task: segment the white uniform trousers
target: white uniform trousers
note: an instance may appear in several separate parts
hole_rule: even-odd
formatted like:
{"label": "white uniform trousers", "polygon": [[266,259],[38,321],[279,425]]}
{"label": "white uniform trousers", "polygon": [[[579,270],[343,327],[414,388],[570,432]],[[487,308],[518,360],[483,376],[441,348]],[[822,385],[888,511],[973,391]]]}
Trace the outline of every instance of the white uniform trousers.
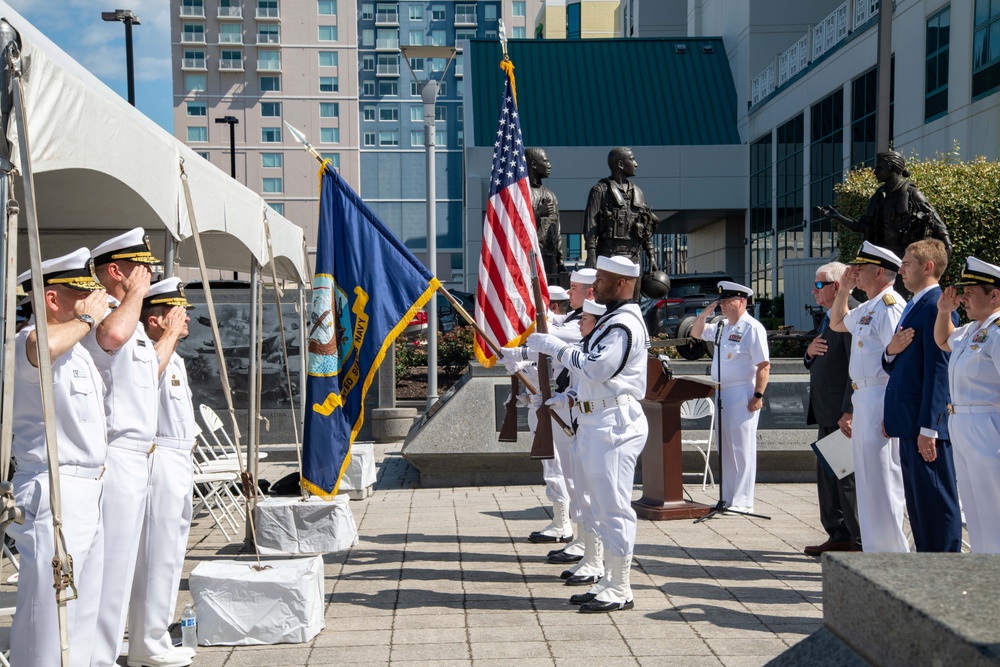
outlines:
{"label": "white uniform trousers", "polygon": [[636,535],[636,514],[631,505],[636,462],[645,444],[648,432],[648,423],[638,401],[629,401],[626,405],[603,409],[578,417],[578,437],[581,441],[583,470],[589,490],[594,518],[607,556],[626,556],[632,554]]}
{"label": "white uniform trousers", "polygon": [[590,489],[584,469],[583,460],[585,445],[580,442],[579,434],[572,439],[567,457],[563,461],[564,469],[568,471],[567,479],[571,480],[570,489],[570,516],[572,521],[582,523],[591,532],[597,533],[597,525],[592,506]]}
{"label": "white uniform trousers", "polygon": [[159,440],[151,468],[149,494],[131,592],[132,603],[129,608],[129,654],[134,657],[153,656],[168,652],[173,646],[168,629],[173,620],[191,522],[193,482],[192,456],[189,442],[186,450],[171,447]]}
{"label": "white uniform trousers", "polygon": [[750,412],[747,407],[754,392],[754,382],[747,382],[721,388],[722,413],[721,418],[721,440],[722,444],[719,448],[722,471],[722,496],[729,506],[746,507],[754,507],[754,492],[757,464],[757,428],[761,411]]}
{"label": "white uniform trousers", "polygon": [[[11,664],[20,667],[49,667],[60,665],[60,637],[53,581],[52,561],[54,546],[52,518],[49,502],[49,484],[47,473],[17,472],[13,478],[17,504],[25,509],[26,520],[23,525],[11,524],[7,531],[15,540],[21,557],[15,616],[11,628]],[[63,528],[68,554],[73,557],[74,577],[79,598],[67,603],[69,662],[73,667],[85,667],[90,665],[102,585],[104,545],[101,516],[101,506],[104,483],[102,479],[79,477],[62,474],[60,478]]]}
{"label": "white uniform trousers", "polygon": [[[553,419],[552,426],[554,458],[542,460],[543,476],[546,486],[546,495],[548,500],[553,503],[560,502],[571,503],[571,493],[572,475],[566,464],[573,438],[567,435]],[[569,409],[553,409],[566,424],[571,424]]]}
{"label": "white uniform trousers", "polygon": [[863,550],[867,552],[893,552],[904,553],[909,551],[908,541],[903,530],[905,499],[899,456],[898,438],[885,438],[882,432],[885,386],[876,385],[855,390],[853,397],[852,445],[854,461],[859,524],[861,529]]}
{"label": "white uniform trousers", "polygon": [[94,654],[94,665],[101,667],[115,665],[121,649],[143,521],[145,515],[151,465],[154,455],[149,452],[149,446],[142,450],[119,447],[112,444],[108,449],[107,472],[105,476],[106,490],[104,504],[105,562],[104,577]]}
{"label": "white uniform trousers", "polygon": [[1000,413],[956,413],[949,417],[949,432],[953,446],[956,474],[972,552],[977,553],[1000,554]]}

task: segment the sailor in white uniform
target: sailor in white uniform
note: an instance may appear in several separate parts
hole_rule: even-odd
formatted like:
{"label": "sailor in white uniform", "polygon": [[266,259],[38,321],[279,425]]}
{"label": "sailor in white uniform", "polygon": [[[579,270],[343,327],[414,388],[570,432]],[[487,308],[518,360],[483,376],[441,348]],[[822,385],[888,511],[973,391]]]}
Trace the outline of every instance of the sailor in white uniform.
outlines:
{"label": "sailor in white uniform", "polygon": [[[859,520],[864,552],[909,552],[908,540],[903,530],[905,503],[898,439],[885,436],[883,429],[884,399],[888,376],[882,365],[882,355],[895,333],[904,308],[904,299],[892,288],[902,260],[891,251],[865,241],[843,278],[842,285],[829,312],[832,330],[852,333],[853,341],[849,370],[854,389],[853,400],[852,446],[854,459]],[[848,297],[855,286],[864,291],[870,299],[854,309],[848,310]]]}
{"label": "sailor in white uniform", "polygon": [[[972,553],[1000,554],[1000,267],[969,256],[957,285],[964,288],[960,297],[955,287],[946,287],[938,301],[938,314],[935,324],[935,340],[941,349],[952,352],[949,363],[949,387],[952,404],[948,406],[950,435],[953,446],[956,472]],[[954,327],[949,315],[962,303],[971,322],[958,328]]]}
{"label": "sailor in white uniform", "polygon": [[[49,349],[51,355],[55,414],[45,416],[41,399],[37,336],[34,318],[18,332],[15,340],[12,456],[16,466],[13,482],[17,505],[25,509],[24,525],[11,524],[7,531],[15,540],[21,558],[15,612],[10,635],[10,663],[22,667],[49,667],[60,664],[60,637],[53,581],[54,535],[49,497],[48,459],[44,419],[55,419],[58,444],[59,480],[62,500],[61,517],[68,554],[72,557],[77,599],[67,602],[69,661],[74,667],[90,665],[102,583],[104,544],[101,510],[107,442],[104,426],[104,384],[92,358],[79,342],[102,320],[107,309],[107,296],[93,272],[89,250],[82,248],[71,254],[42,262]],[[31,271],[19,275],[18,282],[31,291]],[[60,594],[67,597],[74,592],[68,589]]]}
{"label": "sailor in white uniform", "polygon": [[193,655],[190,649],[173,647],[168,629],[173,621],[191,521],[193,482],[192,451],[198,434],[184,360],[176,353],[177,344],[188,334],[188,312],[192,307],[187,301],[179,278],[167,278],[152,285],[143,303],[141,322],[154,344],[157,355],[167,363],[159,381],[159,413],[155,438],[156,452],[152,462],[147,509],[141,536],[129,611],[129,667],[159,667],[163,665],[189,664]]}
{"label": "sailor in white uniform", "polygon": [[161,263],[151,253],[143,228],[137,228],[102,243],[91,252],[96,271],[114,306],[103,320],[83,341],[100,371],[106,385],[105,412],[108,437],[108,464],[105,479],[104,511],[105,543],[104,579],[94,651],[94,664],[104,666],[116,663],[121,649],[146,502],[158,412],[158,373],[160,363],[152,343],[139,322],[142,301],[148,293],[151,277],[150,265]]}
{"label": "sailor in white uniform", "polygon": [[[754,512],[754,491],[757,462],[757,428],[769,375],[769,352],[765,327],[747,312],[747,306],[754,293],[751,289],[730,281],[718,282],[719,300],[703,309],[692,327],[691,336],[716,343],[711,367],[713,380],[720,383],[720,456],[722,467],[722,498],[732,510],[750,513]],[[706,324],[707,318],[714,310],[719,305],[726,319],[718,323]]]}
{"label": "sailor in white uniform", "polygon": [[608,573],[589,593],[571,597],[571,602],[581,604],[580,612],[593,613],[630,609],[634,606],[629,576],[636,534],[636,514],[631,506],[635,466],[646,440],[648,425],[640,404],[646,389],[648,334],[639,307],[631,301],[641,269],[627,257],[598,257],[594,294],[596,301],[607,306],[607,313],[601,318],[584,349],[580,350],[551,334],[531,334],[526,342],[531,350],[551,356],[566,367],[577,382],[578,431],[583,457],[583,472],[590,491],[595,521],[604,546]]}

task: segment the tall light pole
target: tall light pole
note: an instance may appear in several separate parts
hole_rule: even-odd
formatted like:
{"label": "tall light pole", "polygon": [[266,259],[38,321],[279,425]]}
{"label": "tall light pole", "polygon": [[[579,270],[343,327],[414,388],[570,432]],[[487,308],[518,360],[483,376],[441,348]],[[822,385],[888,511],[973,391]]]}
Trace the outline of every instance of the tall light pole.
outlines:
{"label": "tall light pole", "polygon": [[131,106],[135,106],[134,65],[132,34],[132,26],[141,24],[139,18],[132,10],[122,9],[117,9],[110,12],[102,12],[102,20],[110,22],[122,22],[125,26],[126,45],[127,77],[128,100]]}
{"label": "tall light pole", "polygon": [[[414,78],[418,81],[424,109],[424,143],[426,151],[427,245],[428,258],[427,267],[432,275],[437,275],[436,249],[436,180],[435,157],[436,145],[435,136],[436,100],[439,88],[439,81],[443,79],[456,53],[456,48],[445,46],[402,46],[401,53]],[[437,364],[437,343],[438,325],[435,293],[428,303],[428,388],[427,409],[438,401]],[[431,59],[436,58],[447,59],[447,63],[440,75],[440,79],[433,79],[433,69],[427,64],[428,79],[420,81],[413,70],[410,62],[410,58],[420,58]]]}
{"label": "tall light pole", "polygon": [[[230,168],[231,176],[235,181],[237,177],[236,167],[235,144],[235,127],[239,122],[238,118],[230,115],[214,119],[216,124],[229,124],[230,148]],[[234,272],[233,279],[238,281],[238,272]]]}

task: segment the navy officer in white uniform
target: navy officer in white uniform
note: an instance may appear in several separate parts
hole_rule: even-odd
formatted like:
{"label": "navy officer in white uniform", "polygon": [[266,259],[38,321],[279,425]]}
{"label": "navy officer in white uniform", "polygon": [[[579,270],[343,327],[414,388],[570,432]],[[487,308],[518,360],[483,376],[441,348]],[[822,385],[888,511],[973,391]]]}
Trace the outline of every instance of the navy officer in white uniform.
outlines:
{"label": "navy officer in white uniform", "polygon": [[529,349],[552,356],[567,368],[576,381],[579,402],[575,402],[584,473],[590,492],[593,511],[605,552],[607,575],[587,593],[571,597],[571,602],[581,604],[580,612],[597,613],[632,608],[634,604],[629,576],[637,528],[636,515],[631,506],[635,467],[648,435],[648,424],[640,403],[646,391],[648,334],[639,306],[631,301],[641,269],[626,256],[598,257],[594,292],[595,300],[607,306],[607,313],[600,319],[583,351],[550,334],[531,334],[527,342]]}
{"label": "navy officer in white uniform", "polygon": [[[754,509],[754,491],[757,462],[757,428],[764,395],[769,378],[769,352],[765,327],[747,312],[747,305],[753,294],[752,289],[730,281],[718,282],[719,300],[705,307],[696,319],[691,331],[691,337],[718,343],[715,348],[712,363],[712,379],[720,384],[721,413],[720,417],[721,437],[719,450],[722,469],[722,498],[732,510],[752,513]],[[706,319],[719,305],[726,320],[708,325]]]}
{"label": "navy officer in white uniform", "polygon": [[93,662],[103,666],[115,664],[120,653],[146,503],[156,430],[159,400],[157,387],[160,361],[139,320],[143,300],[148,293],[151,281],[150,265],[161,264],[151,253],[148,238],[140,227],[106,241],[91,251],[96,271],[114,306],[100,324],[83,340],[106,384],[105,410],[108,439],[108,468],[105,478],[104,512],[105,536],[105,568]]}
{"label": "navy officer in white uniform", "polygon": [[[96,627],[103,572],[104,540],[101,517],[104,467],[107,455],[107,438],[104,426],[104,383],[90,355],[79,342],[105,317],[108,297],[93,272],[89,250],[82,248],[71,254],[46,261],[41,264],[49,349],[52,365],[53,394],[56,428],[62,505],[61,516],[68,554],[72,557],[78,598],[67,603],[69,664],[75,667],[89,666]],[[54,535],[49,497],[48,458],[39,378],[37,333],[34,318],[15,336],[12,456],[16,465],[13,481],[16,503],[25,510],[24,525],[12,524],[7,531],[15,540],[21,558],[15,615],[11,626],[10,663],[22,667],[49,667],[60,664],[60,638],[52,566]],[[31,291],[31,271],[19,275],[18,282]]]}
{"label": "navy officer in white uniform", "polygon": [[[949,388],[952,403],[948,406],[950,435],[953,446],[956,472],[972,553],[1000,554],[1000,267],[969,256],[957,285],[964,289],[959,297],[955,286],[945,288],[938,300],[938,313],[935,323],[935,341],[942,350],[952,352],[949,362]],[[950,314],[962,303],[971,322],[955,329]]]}
{"label": "navy officer in white uniform", "polygon": [[166,362],[158,384],[159,410],[155,440],[156,452],[152,461],[146,517],[143,525],[129,611],[129,667],[154,667],[189,664],[194,653],[191,649],[173,646],[168,629],[173,621],[191,521],[193,482],[192,452],[198,433],[184,360],[176,352],[177,344],[188,335],[188,312],[192,307],[186,299],[180,279],[173,277],[154,283],[143,301],[141,321],[160,359]]}

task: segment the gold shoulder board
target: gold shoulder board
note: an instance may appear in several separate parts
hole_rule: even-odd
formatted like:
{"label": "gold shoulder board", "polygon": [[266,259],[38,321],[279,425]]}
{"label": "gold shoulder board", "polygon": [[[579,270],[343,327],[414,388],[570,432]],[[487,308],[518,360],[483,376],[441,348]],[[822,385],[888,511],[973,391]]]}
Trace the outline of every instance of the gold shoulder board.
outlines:
{"label": "gold shoulder board", "polygon": [[1000,327],[1000,317],[998,317],[991,323],[994,325]]}
{"label": "gold shoulder board", "polygon": [[882,298],[883,303],[888,306],[892,306],[896,304],[896,301],[893,295],[889,294],[885,294]]}

